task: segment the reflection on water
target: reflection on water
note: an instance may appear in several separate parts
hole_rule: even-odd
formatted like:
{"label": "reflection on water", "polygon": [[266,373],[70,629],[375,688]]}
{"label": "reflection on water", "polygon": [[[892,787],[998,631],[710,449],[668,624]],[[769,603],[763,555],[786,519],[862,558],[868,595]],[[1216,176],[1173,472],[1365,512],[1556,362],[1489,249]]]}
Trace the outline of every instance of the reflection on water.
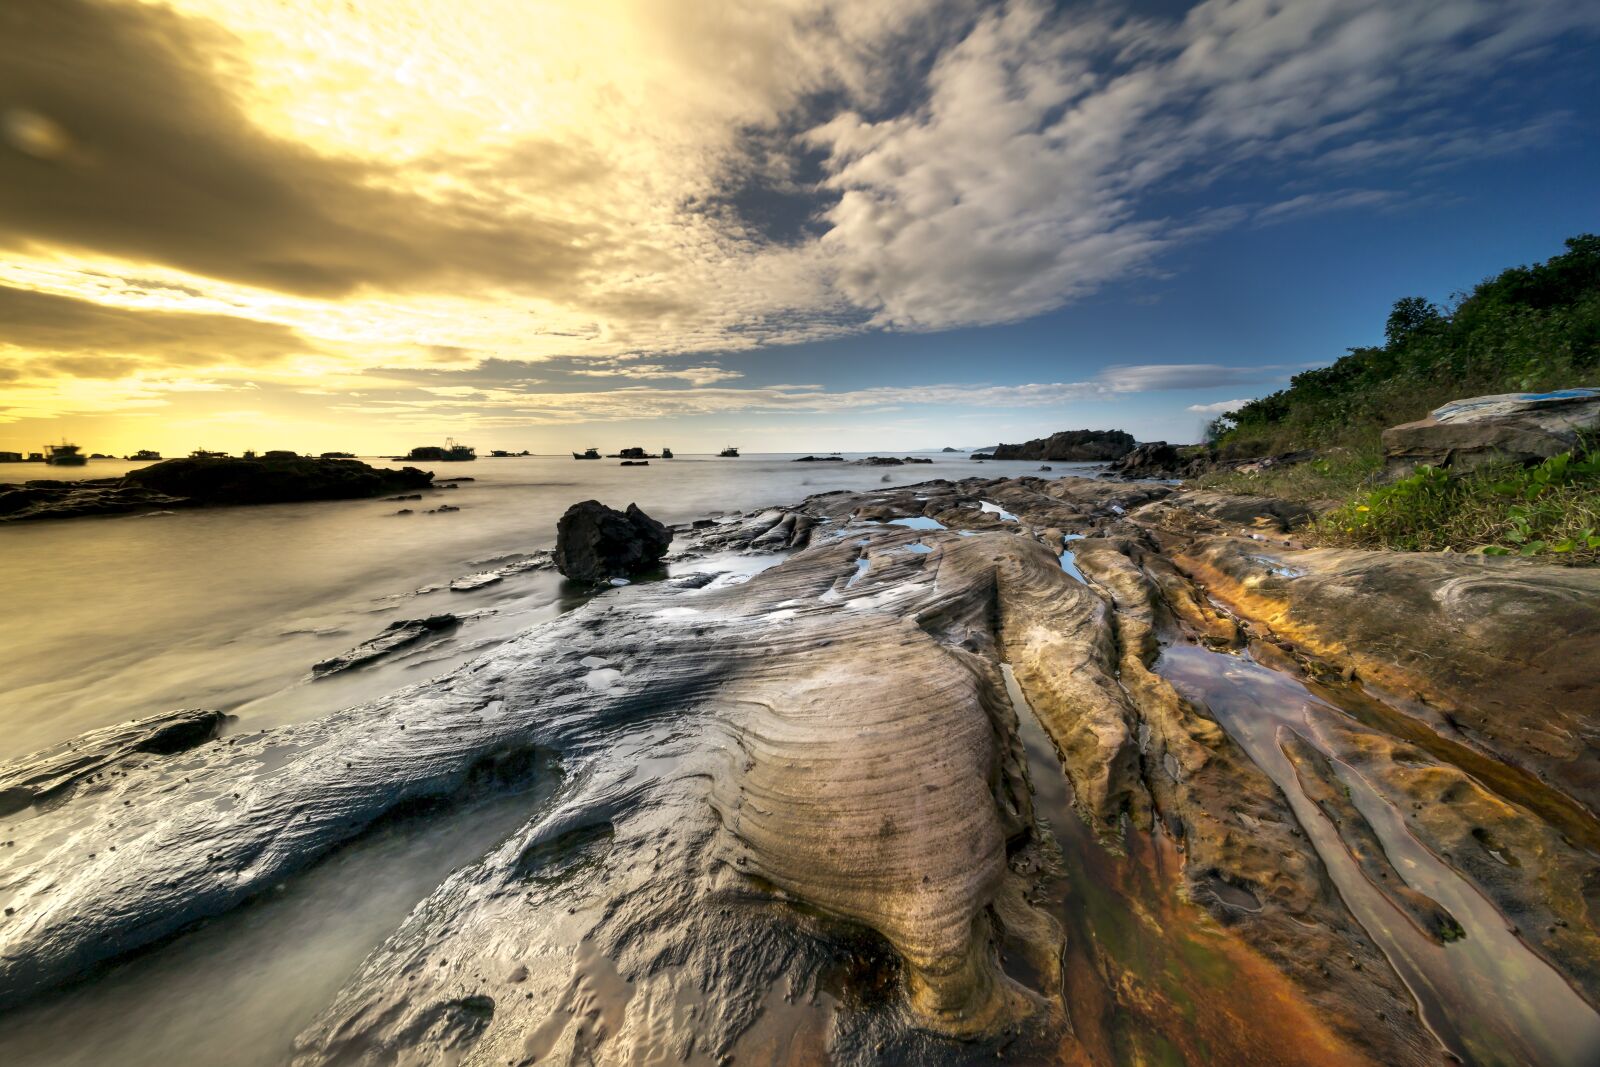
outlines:
{"label": "reflection on water", "polygon": [[1347,1049],[1314,1014],[1280,972],[1180,895],[1182,859],[1165,833],[1127,830],[1121,842],[1125,855],[1115,855],[1098,842],[1073,807],[1072,794],[1054,744],[1035,717],[1008,663],[1002,669],[1026,752],[1036,815],[1060,850],[1050,866],[1042,897],[1067,932],[1063,980],[1073,1034],[1065,1039],[1058,1059],[1066,1063],[1229,1065],[1353,1065],[1366,1062]]}
{"label": "reflection on water", "polygon": [[1297,680],[1238,656],[1181,644],[1164,650],[1156,669],[1186,697],[1204,706],[1283,791],[1345,902],[1417,998],[1424,1019],[1446,1047],[1466,1062],[1484,1065],[1534,1063],[1578,1067],[1593,1064],[1600,1049],[1600,1018],[1563,979],[1511,932],[1505,919],[1479,892],[1412,835],[1401,813],[1361,775],[1326,750],[1353,802],[1374,829],[1386,855],[1408,885],[1443,905],[1466,931],[1462,939],[1441,945],[1427,938],[1367,879],[1328,818],[1304,792],[1292,764],[1279,747],[1284,729],[1319,747],[1316,718],[1343,714],[1315,697]]}
{"label": "reflection on water", "polygon": [[[549,573],[525,573],[473,592],[450,592],[448,582],[502,556],[552,548],[557,519],[570,504],[590,496],[620,507],[632,501],[666,523],[800,499],[830,489],[865,489],[973,474],[967,457],[934,456],[934,464],[890,469],[792,463],[787,455],[726,460],[695,456],[633,469],[553,457],[522,457],[433,466],[441,479],[474,478],[436,496],[462,510],[444,514],[394,514],[416,502],[344,501],[0,525],[0,581],[9,609],[0,620],[8,684],[0,694],[0,760],[32,751],[101,725],[176,707],[205,706],[239,712],[243,728],[314,716],[437,674],[476,649],[539,621],[561,608],[561,582]],[[487,608],[498,613],[469,623],[431,652],[309,685],[303,684],[311,665],[374,636],[393,620]],[[92,461],[83,469],[0,464],[0,479],[114,477],[140,465],[118,461]],[[984,470],[989,475],[1023,474],[1028,465],[1018,462]]]}
{"label": "reflection on water", "polygon": [[1087,580],[1077,565],[1075,555],[1071,549],[1065,547],[1065,545],[1075,540],[1083,539],[1086,535],[1069,533],[1063,536],[1063,548],[1059,556],[1060,565],[1064,571],[1081,582],[1087,584]]}

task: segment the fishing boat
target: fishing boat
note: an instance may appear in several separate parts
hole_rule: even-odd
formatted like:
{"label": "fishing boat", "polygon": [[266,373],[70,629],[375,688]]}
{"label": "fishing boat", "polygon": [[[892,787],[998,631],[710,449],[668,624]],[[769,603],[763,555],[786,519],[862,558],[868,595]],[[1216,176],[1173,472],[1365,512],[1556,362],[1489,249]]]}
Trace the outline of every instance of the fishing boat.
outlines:
{"label": "fishing boat", "polygon": [[573,452],[572,455],[575,460],[597,460],[603,457],[597,448],[593,447],[589,447],[583,453]]}
{"label": "fishing boat", "polygon": [[736,447],[730,446],[720,452],[719,456],[723,458],[739,458],[740,454]]}
{"label": "fishing boat", "polygon": [[643,447],[630,447],[622,449],[619,453],[609,454],[607,458],[612,458],[632,460],[643,460],[660,457],[646,452]]}
{"label": "fishing boat", "polygon": [[203,459],[224,458],[228,458],[228,453],[220,451],[212,451],[206,450],[202,447],[194,450],[190,453],[190,458]]}
{"label": "fishing boat", "polygon": [[446,445],[442,448],[438,446],[421,446],[413,448],[405,458],[409,460],[440,462],[471,461],[477,458],[475,450],[472,446],[458,444],[451,438],[447,438]]}
{"label": "fishing boat", "polygon": [[87,464],[88,458],[81,453],[79,445],[64,443],[57,445],[47,445],[45,461],[47,465],[64,466],[82,466]]}
{"label": "fishing boat", "polygon": [[160,452],[146,449],[141,449],[125,458],[132,461],[159,461],[163,458]]}
{"label": "fishing boat", "polygon": [[672,459],[674,458],[672,450],[669,448],[664,446],[661,453],[661,458],[666,459]]}

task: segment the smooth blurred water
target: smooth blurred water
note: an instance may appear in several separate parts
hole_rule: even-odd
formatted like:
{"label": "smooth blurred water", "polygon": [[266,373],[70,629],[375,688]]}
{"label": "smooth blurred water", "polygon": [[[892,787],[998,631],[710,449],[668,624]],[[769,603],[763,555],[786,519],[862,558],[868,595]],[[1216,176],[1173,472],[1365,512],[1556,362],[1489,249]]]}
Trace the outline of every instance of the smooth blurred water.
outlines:
{"label": "smooth blurred water", "polygon": [[[7,610],[0,617],[0,759],[13,757],[107,724],[176,707],[216,707],[236,713],[241,730],[312,717],[435,675],[474,653],[562,610],[577,592],[548,571],[524,573],[472,593],[452,593],[443,585],[498,558],[553,547],[557,519],[570,504],[590,497],[619,508],[633,502],[665,523],[801,500],[814,492],[902,485],[940,477],[1009,477],[1038,471],[1037,462],[973,462],[964,454],[933,454],[934,463],[882,468],[793,461],[794,453],[729,459],[692,455],[624,469],[616,460],[575,461],[567,457],[521,457],[426,465],[443,482],[454,476],[476,479],[415,501],[349,501],[199,510],[0,526],[0,584]],[[392,620],[446,612],[491,611],[419,653],[328,679],[311,681],[309,667],[376,634]],[[81,468],[0,464],[0,480],[114,477],[141,464],[93,460]],[[1056,463],[1047,478],[1082,472],[1093,465]],[[462,510],[440,514],[422,513],[444,502]]]}

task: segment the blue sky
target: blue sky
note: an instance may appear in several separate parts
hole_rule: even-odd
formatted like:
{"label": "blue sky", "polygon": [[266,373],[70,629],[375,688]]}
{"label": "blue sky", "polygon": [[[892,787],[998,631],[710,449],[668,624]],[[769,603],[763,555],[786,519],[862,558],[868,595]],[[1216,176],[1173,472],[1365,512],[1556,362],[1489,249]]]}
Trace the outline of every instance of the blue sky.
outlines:
{"label": "blue sky", "polygon": [[1295,372],[1377,340],[1393,300],[1416,293],[1441,301],[1502,268],[1559,253],[1563,238],[1600,228],[1600,5],[1558,0],[1152,0],[1142,4],[877,0],[729,7],[675,0],[546,5],[413,3],[411,20],[375,20],[354,9],[180,0],[168,9],[117,0],[18,0],[0,110],[0,321],[0,449],[68,435],[94,450],[283,447],[390,451],[449,434],[480,446],[557,451],[576,442],[786,450],[981,446],[1071,428],[1125,428],[1142,439],[1193,440],[1216,406],[1269,393]]}

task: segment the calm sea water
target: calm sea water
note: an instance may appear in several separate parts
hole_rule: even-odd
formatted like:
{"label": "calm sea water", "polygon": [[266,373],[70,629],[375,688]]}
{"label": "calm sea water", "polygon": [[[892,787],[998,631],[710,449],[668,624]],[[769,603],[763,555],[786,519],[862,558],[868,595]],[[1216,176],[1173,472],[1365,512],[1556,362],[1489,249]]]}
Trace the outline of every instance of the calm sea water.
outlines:
{"label": "calm sea water", "polygon": [[[521,457],[432,466],[442,482],[453,475],[475,479],[417,502],[348,501],[202,510],[0,526],[0,584],[8,610],[0,614],[0,649],[7,684],[0,688],[0,759],[14,757],[100,726],[176,707],[214,707],[237,714],[237,729],[253,729],[327,713],[436,674],[570,605],[578,592],[550,572],[523,573],[470,594],[449,591],[449,579],[487,568],[504,557],[553,547],[557,518],[571,503],[593,497],[618,508],[633,502],[665,523],[801,500],[814,492],[908,484],[937,477],[1010,476],[1037,471],[1036,462],[973,462],[963,454],[935,454],[934,464],[884,468],[794,463],[792,453],[729,459],[694,455],[632,468],[560,457]],[[392,662],[312,682],[310,666],[379,633],[390,621],[445,612],[483,612],[436,646]],[[0,464],[0,479],[110,477],[141,465],[120,461],[92,461],[82,469]],[[424,514],[443,502],[461,508],[456,513]],[[1088,467],[1057,463],[1055,476]]]}

